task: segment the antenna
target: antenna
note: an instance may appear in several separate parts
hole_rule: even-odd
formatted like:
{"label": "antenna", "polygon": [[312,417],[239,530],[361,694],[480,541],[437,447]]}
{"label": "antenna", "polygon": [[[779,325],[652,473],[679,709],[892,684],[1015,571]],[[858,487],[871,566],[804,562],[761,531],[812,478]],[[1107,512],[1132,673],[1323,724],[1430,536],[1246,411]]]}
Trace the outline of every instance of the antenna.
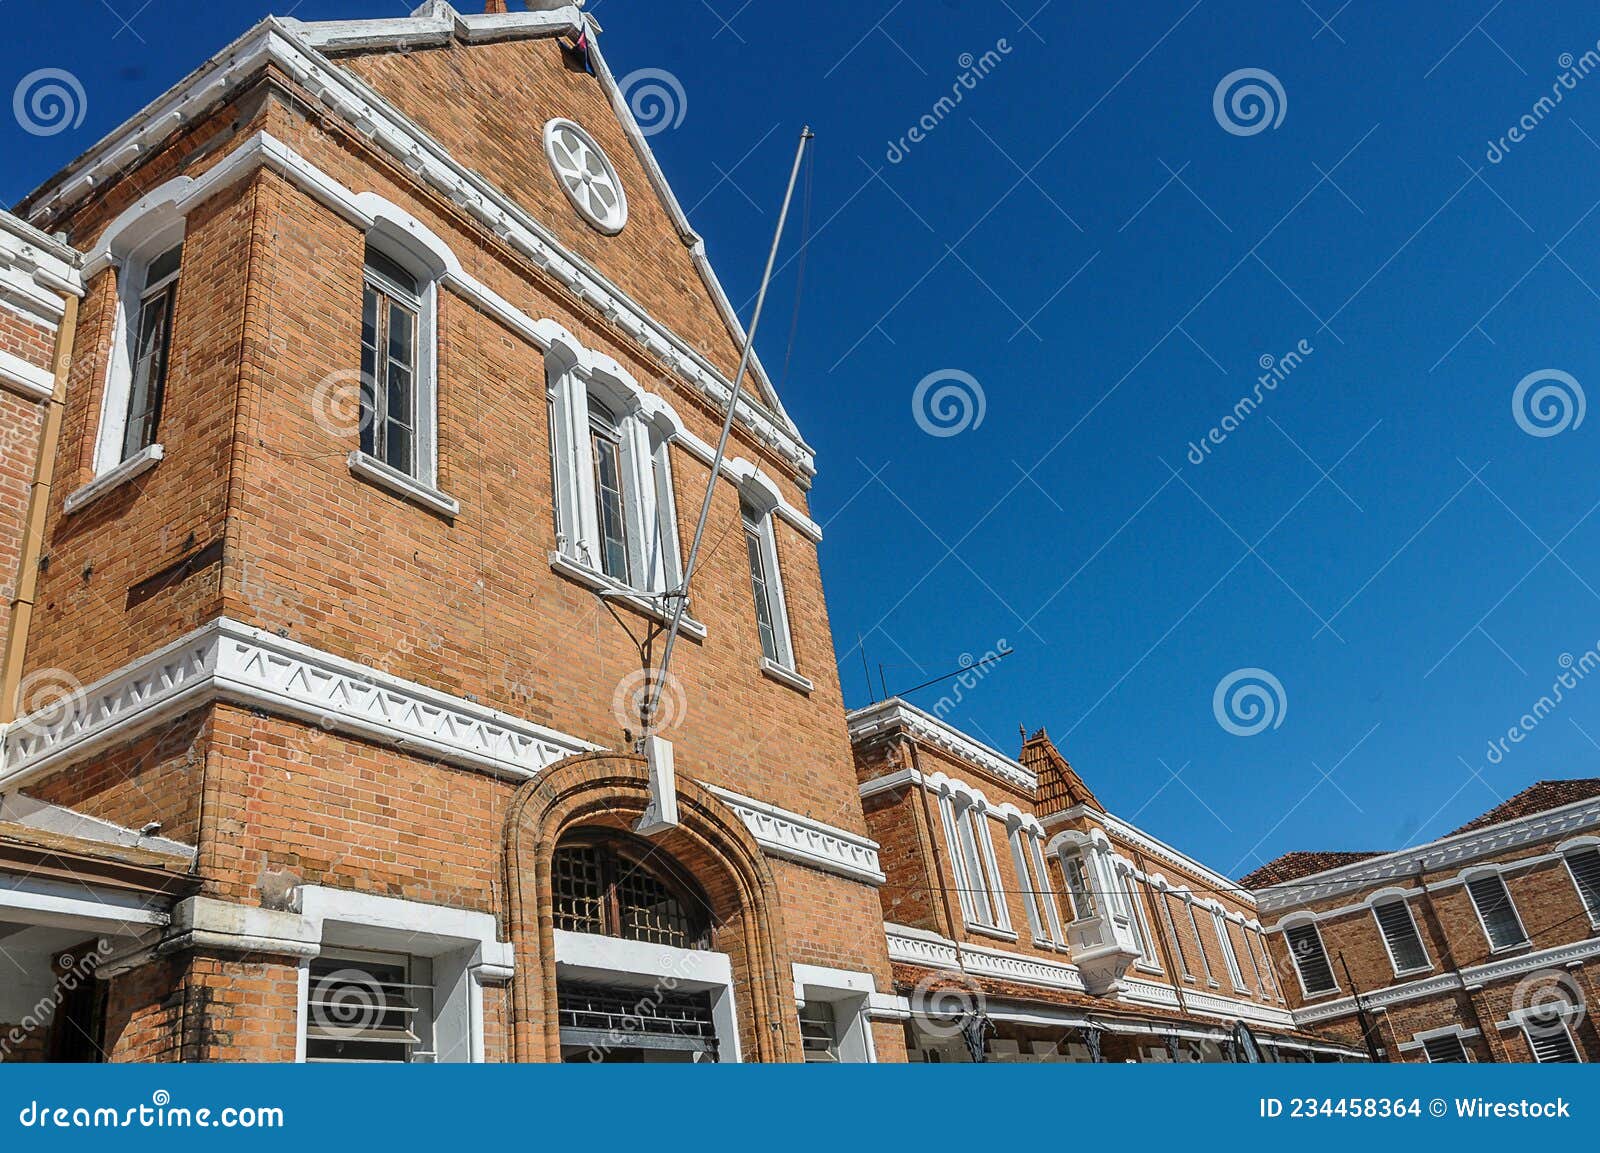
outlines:
{"label": "antenna", "polygon": [[647,739],[654,724],[654,714],[667,678],[674,650],[688,602],[691,583],[695,574],[713,498],[737,411],[737,404],[753,353],[755,337],[761,318],[806,148],[814,136],[808,125],[802,129],[784,199],[738,368],[732,386],[716,452],[711,464],[705,493],[680,587],[668,595],[675,603],[657,674],[649,688],[641,718]]}

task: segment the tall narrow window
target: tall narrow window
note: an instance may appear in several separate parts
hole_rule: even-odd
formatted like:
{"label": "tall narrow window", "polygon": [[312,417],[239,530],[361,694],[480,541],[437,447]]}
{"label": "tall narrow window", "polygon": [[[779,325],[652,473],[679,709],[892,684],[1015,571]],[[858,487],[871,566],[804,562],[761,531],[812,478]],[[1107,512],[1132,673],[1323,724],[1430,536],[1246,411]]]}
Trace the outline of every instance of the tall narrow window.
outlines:
{"label": "tall narrow window", "polygon": [[1141,893],[1142,883],[1137,877],[1130,875],[1128,879],[1128,890],[1127,894],[1132,914],[1133,922],[1142,956],[1141,965],[1145,968],[1158,971],[1162,968],[1156,938],[1152,932]]}
{"label": "tall narrow window", "polygon": [[1203,939],[1200,933],[1194,910],[1194,900],[1185,898],[1184,905],[1188,921],[1192,931],[1198,952],[1203,974],[1207,981],[1214,984],[1215,980]]}
{"label": "tall narrow window", "polygon": [[1061,859],[1074,921],[1082,921],[1096,916],[1097,908],[1085,861],[1081,854],[1074,853]]}
{"label": "tall narrow window", "polygon": [[1226,917],[1220,911],[1211,910],[1213,924],[1218,937],[1227,970],[1234,989],[1242,991],[1246,989],[1241,968],[1231,936],[1228,930]]}
{"label": "tall narrow window", "polygon": [[1056,899],[1040,848],[1040,837],[1024,835],[1024,840],[1032,866],[1033,875],[1037,878],[1039,900],[1045,912],[1051,939],[1058,943],[1065,943],[1066,939],[1063,931]]}
{"label": "tall narrow window", "polygon": [[1192,973],[1182,939],[1178,933],[1171,909],[1172,896],[1164,892],[1159,894],[1159,902],[1169,935],[1172,940],[1179,961],[1183,976],[1192,978]]}
{"label": "tall narrow window", "polygon": [[589,401],[590,435],[595,481],[596,509],[602,570],[606,575],[626,584],[631,581],[620,429],[615,414],[592,396]]}
{"label": "tall narrow window", "polygon": [[1247,944],[1253,943],[1255,948],[1252,952],[1253,957],[1259,952],[1261,971],[1265,972],[1269,979],[1270,987],[1263,985],[1263,993],[1270,992],[1282,1003],[1286,1003],[1278,977],[1264,934],[1260,929],[1245,933]]}
{"label": "tall narrow window", "polygon": [[1467,882],[1468,892],[1482,922],[1486,936],[1493,949],[1509,948],[1526,943],[1527,937],[1510,895],[1500,874],[1489,874]]}
{"label": "tall narrow window", "polygon": [[766,551],[761,516],[747,505],[742,505],[742,512],[756,618],[763,658],[780,664],[780,655],[772,603],[772,589],[765,556]]}
{"label": "tall narrow window", "polygon": [[972,895],[973,907],[977,922],[987,926],[996,925],[995,913],[991,905],[982,858],[977,838],[979,830],[973,818],[984,819],[969,805],[957,814],[957,824],[964,869]]}
{"label": "tall narrow window", "polygon": [[418,427],[417,383],[421,288],[416,279],[393,260],[369,247],[366,252],[362,327],[361,452],[412,478],[418,475],[417,431]]}
{"label": "tall narrow window", "polygon": [[173,312],[180,269],[182,249],[180,245],[166,250],[149,263],[145,272],[145,284],[140,295],[137,320],[134,327],[133,363],[128,405],[120,456],[124,461],[155,443],[163,404],[169,358]]}
{"label": "tall narrow window", "polygon": [[976,896],[977,882],[968,876],[960,828],[961,819],[955,808],[954,799],[948,794],[941,794],[939,804],[949,855],[952,865],[953,881],[962,911],[964,921],[970,924],[979,920]]}
{"label": "tall narrow window", "polygon": [[1337,990],[1337,983],[1317,926],[1313,922],[1292,927],[1284,932],[1306,995],[1316,995]]}
{"label": "tall narrow window", "polygon": [[1373,911],[1388,950],[1395,973],[1399,975],[1429,968],[1431,965],[1407,901],[1400,899],[1376,904]]}
{"label": "tall narrow window", "polygon": [[1567,852],[1565,859],[1581,898],[1591,920],[1600,925],[1600,849],[1588,848]]}
{"label": "tall narrow window", "polygon": [[1042,886],[1034,878],[1029,864],[1025,842],[1030,839],[1028,834],[1018,825],[1010,830],[1008,836],[1014,865],[1021,887],[1024,906],[1032,935],[1037,939],[1045,938],[1046,930],[1041,911]]}

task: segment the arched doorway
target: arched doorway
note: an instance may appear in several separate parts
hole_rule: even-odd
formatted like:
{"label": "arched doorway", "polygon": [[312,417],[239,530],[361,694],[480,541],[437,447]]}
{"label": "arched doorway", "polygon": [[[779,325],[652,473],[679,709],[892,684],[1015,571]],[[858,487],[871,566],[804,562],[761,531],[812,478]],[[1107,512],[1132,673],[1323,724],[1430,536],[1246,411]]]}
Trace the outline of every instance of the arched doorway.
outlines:
{"label": "arched doorway", "polygon": [[[645,839],[600,826],[576,828],[561,839],[552,858],[553,927],[557,936],[557,1011],[562,1061],[598,1063],[714,1063],[737,1048],[732,985],[712,947],[713,911],[709,900],[685,868]],[[573,934],[601,940],[578,942]]]}
{"label": "arched doorway", "polygon": [[678,777],[679,824],[646,838],[632,832],[651,803],[649,773],[643,757],[598,752],[572,757],[551,766],[518,791],[507,814],[504,836],[505,936],[516,948],[511,1020],[515,1058],[520,1061],[794,1061],[802,1055],[777,888],[760,848],[738,815],[693,779]]}

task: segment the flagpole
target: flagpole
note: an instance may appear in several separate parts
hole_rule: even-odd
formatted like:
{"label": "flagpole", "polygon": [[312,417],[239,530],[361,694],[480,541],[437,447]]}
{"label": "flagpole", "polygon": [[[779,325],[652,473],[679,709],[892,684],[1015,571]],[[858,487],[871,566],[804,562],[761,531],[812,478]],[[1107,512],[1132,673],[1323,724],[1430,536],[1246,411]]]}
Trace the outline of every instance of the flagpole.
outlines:
{"label": "flagpole", "polygon": [[682,580],[678,589],[669,595],[676,600],[657,674],[648,685],[649,695],[640,715],[646,738],[654,729],[654,719],[688,602],[691,583],[695,574],[717,482],[736,415],[738,398],[753,355],[755,338],[770,285],[807,144],[815,137],[807,125],[802,129],[784,199],[730,396]]}

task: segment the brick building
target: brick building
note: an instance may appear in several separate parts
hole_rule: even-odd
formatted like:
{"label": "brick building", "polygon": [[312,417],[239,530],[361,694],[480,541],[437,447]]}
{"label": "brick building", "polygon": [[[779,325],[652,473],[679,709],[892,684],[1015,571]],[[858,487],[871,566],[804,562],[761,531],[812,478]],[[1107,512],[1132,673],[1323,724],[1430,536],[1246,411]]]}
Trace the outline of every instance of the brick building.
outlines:
{"label": "brick building", "polygon": [[1106,810],[1043,730],[1026,739],[1016,760],[977,741],[931,714],[895,698],[850,713],[849,723],[869,833],[880,846],[884,919],[896,993],[906,999],[906,1048],[913,1061],[1242,1061],[1252,1038],[1262,1060],[1365,1060],[1365,1049],[1297,1030],[1249,893],[1186,854]]}
{"label": "brick building", "polygon": [[0,536],[8,713],[0,762],[0,947],[28,976],[0,983],[0,1056],[172,1060],[903,1060],[877,888],[883,877],[861,813],[807,502],[813,457],[757,362],[741,395],[684,631],[648,745],[639,720],[743,344],[740,324],[577,5],[465,14],[434,1],[407,18],[321,23],[266,19],[40,187],[0,224]]}
{"label": "brick building", "polygon": [[1253,890],[1273,954],[1280,963],[1298,1024],[1352,1044],[1367,1043],[1393,1061],[1600,1061],[1600,1038],[1590,1006],[1600,1002],[1595,962],[1600,956],[1600,779],[1541,781],[1440,840],[1392,852],[1290,852],[1249,875],[1241,882]]}

